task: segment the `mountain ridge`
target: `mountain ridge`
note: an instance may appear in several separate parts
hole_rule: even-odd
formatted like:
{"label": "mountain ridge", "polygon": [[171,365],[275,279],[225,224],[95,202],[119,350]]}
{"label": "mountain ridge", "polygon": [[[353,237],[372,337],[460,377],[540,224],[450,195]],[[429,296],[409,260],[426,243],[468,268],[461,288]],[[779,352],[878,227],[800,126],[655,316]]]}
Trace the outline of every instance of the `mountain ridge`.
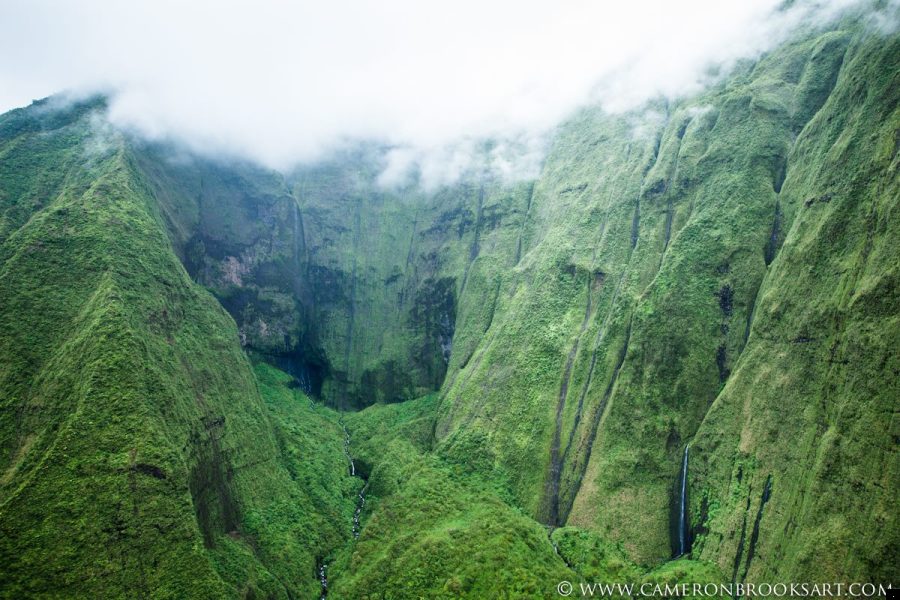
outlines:
{"label": "mountain ridge", "polygon": [[[481,597],[494,594],[545,598],[563,580],[890,580],[899,554],[891,492],[900,481],[894,420],[898,364],[897,228],[900,42],[847,20],[828,31],[804,33],[697,96],[617,116],[587,108],[560,127],[537,180],[509,184],[483,170],[435,191],[379,186],[379,154],[370,147],[286,174],[174,152],[108,126],[102,97],[59,107],[47,101],[0,116],[0,444],[1,597],[86,596],[296,597],[319,594],[321,565],[329,564],[329,591],[336,597]],[[346,469],[343,413],[356,462],[369,483],[361,536],[355,541],[351,525],[361,482]],[[684,500],[691,557],[667,562],[676,555]],[[680,480],[686,445],[691,447],[686,486]],[[478,565],[496,564],[506,568],[497,580]]]}

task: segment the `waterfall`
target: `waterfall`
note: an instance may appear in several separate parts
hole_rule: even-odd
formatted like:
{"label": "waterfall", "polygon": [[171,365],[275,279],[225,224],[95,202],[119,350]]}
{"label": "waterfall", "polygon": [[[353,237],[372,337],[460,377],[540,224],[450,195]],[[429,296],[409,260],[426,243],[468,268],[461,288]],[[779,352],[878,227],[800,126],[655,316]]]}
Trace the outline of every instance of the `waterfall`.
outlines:
{"label": "waterfall", "polygon": [[445,364],[449,364],[450,357],[452,352],[452,346],[454,330],[453,324],[450,320],[448,313],[443,312],[440,319],[439,340],[442,357]]}
{"label": "waterfall", "polygon": [[[353,457],[350,451],[351,439],[349,431],[344,423],[343,414],[339,416],[338,422],[343,433],[343,452],[349,464],[349,472],[351,476],[358,477],[364,480],[364,484],[357,495],[357,500],[352,521],[351,532],[354,539],[358,539],[361,531],[361,519],[362,513],[365,507],[366,497],[366,493],[369,486],[367,476],[363,473],[357,474]],[[320,600],[326,600],[328,592],[328,577],[327,572],[328,566],[328,562],[323,559],[318,570],[318,577],[320,582],[321,588]]]}
{"label": "waterfall", "polygon": [[690,550],[688,505],[687,500],[687,486],[689,451],[689,446],[685,445],[681,473],[681,480],[680,503],[678,529],[678,556],[686,555]]}
{"label": "waterfall", "polygon": [[349,462],[350,475],[355,477],[356,475],[354,459],[353,458],[349,451],[349,443],[350,445],[349,434],[345,440],[345,451],[347,458]]}
{"label": "waterfall", "polygon": [[343,421],[343,416],[342,414],[338,421],[344,434],[344,452],[349,464],[349,471],[351,476],[356,476],[355,465],[354,460],[350,452],[350,435]]}
{"label": "waterfall", "polygon": [[312,388],[310,375],[308,370],[304,365],[298,374],[297,380],[300,388],[307,396],[312,396]]}
{"label": "waterfall", "polygon": [[359,538],[361,527],[361,514],[365,506],[366,497],[365,496],[368,487],[368,483],[367,481],[358,494],[356,507],[353,518],[352,533],[354,538]]}
{"label": "waterfall", "polygon": [[352,534],[354,538],[359,538],[361,527],[361,515],[365,506],[368,483],[366,475],[358,475],[355,469],[355,463],[350,448],[351,441],[349,432],[344,423],[342,414],[339,420],[340,425],[344,434],[344,452],[349,464],[350,475],[355,477],[360,476],[365,482],[363,486],[358,493],[357,500],[352,523]]}
{"label": "waterfall", "polygon": [[319,578],[321,586],[321,591],[320,600],[324,600],[326,597],[328,592],[327,563],[323,562],[320,567],[319,572]]}

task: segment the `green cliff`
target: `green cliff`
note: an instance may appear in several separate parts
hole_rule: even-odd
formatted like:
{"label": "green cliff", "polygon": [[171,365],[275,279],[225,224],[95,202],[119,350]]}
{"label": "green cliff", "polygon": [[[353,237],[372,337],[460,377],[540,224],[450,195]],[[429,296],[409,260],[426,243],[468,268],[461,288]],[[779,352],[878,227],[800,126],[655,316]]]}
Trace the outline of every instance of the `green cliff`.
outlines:
{"label": "green cliff", "polygon": [[509,184],[489,169],[490,141],[479,149],[484,162],[440,190],[378,185],[385,148],[363,145],[283,175],[250,164],[199,157],[171,145],[143,141],[108,124],[104,98],[68,103],[52,98],[0,118],[0,597],[315,597],[326,569],[329,598],[554,597],[558,581],[675,582],[890,581],[900,565],[895,495],[900,486],[897,421],[900,327],[898,202],[900,198],[900,40],[849,19],[831,30],[803,33],[756,61],[745,62],[701,94],[616,115],[587,107],[558,128],[537,179]]}

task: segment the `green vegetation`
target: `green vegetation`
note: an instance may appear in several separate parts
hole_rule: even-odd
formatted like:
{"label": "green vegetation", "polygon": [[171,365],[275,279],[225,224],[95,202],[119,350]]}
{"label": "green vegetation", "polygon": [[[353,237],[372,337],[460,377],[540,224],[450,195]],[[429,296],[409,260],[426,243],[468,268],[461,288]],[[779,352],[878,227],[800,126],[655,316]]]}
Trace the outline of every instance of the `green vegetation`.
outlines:
{"label": "green vegetation", "polygon": [[[509,483],[515,504],[544,522],[580,526],[622,545],[630,559],[649,568],[674,554],[678,474],[684,446],[697,436],[690,478],[690,504],[698,555],[717,563],[730,580],[737,559],[736,579],[842,576],[890,578],[884,568],[896,568],[895,512],[882,505],[899,482],[896,440],[889,433],[897,351],[896,234],[888,223],[897,200],[897,43],[847,26],[845,30],[812,35],[782,47],[699,97],[622,118],[586,111],[561,131],[535,186],[519,265],[502,279],[493,318],[471,360],[454,356],[442,393],[436,445],[443,454],[480,467],[486,476]],[[859,350],[839,357],[843,327],[858,319],[868,323],[858,339]],[[772,473],[772,496],[762,516],[750,570],[746,568],[762,491]],[[831,428],[824,440],[847,453],[842,463],[827,462],[817,440]],[[832,426],[847,400],[847,430]],[[767,325],[766,311],[775,311],[782,334]],[[869,288],[872,308],[851,299]],[[854,372],[867,387],[849,391]],[[481,305],[491,302],[491,290],[482,290]],[[790,472],[790,484],[780,483],[779,474]],[[878,438],[864,437],[862,422]],[[745,480],[733,482],[743,463]]]}
{"label": "green vegetation", "polygon": [[559,581],[574,575],[555,553],[544,528],[502,501],[490,487],[474,480],[425,451],[432,431],[434,396],[397,405],[371,407],[355,415],[347,422],[353,439],[366,440],[353,447],[370,470],[367,508],[368,516],[360,539],[334,562],[335,583],[331,593],[340,598],[420,598],[547,597]]}
{"label": "green vegetation", "polygon": [[[170,154],[175,149],[134,139],[107,124],[103,98],[68,104],[51,98],[0,118],[0,597],[311,598],[320,594],[319,566],[328,564],[329,598],[554,597],[559,581],[669,584],[774,581],[891,581],[900,549],[894,496],[900,484],[896,409],[900,330],[898,201],[900,197],[900,40],[847,19],[832,31],[806,32],[755,62],[747,62],[701,95],[618,116],[587,108],[560,127],[538,180],[508,185],[481,168],[436,192],[378,187],[379,148],[365,147],[283,176],[252,166]],[[681,459],[687,444],[691,554],[674,560]],[[366,499],[358,539],[351,528],[363,485]]]}
{"label": "green vegetation", "polygon": [[[865,40],[852,43],[832,94],[796,140],[781,196],[784,244],[761,285],[747,344],[736,370],[701,423],[694,447],[701,458],[691,480],[701,492],[691,503],[699,521],[704,520],[702,555],[751,582],[779,578],[889,581],[897,571],[898,517],[894,497],[900,481],[896,421],[900,365],[900,310],[897,209],[900,198],[898,147],[900,143],[900,44],[895,36],[890,40]],[[826,38],[817,51],[827,51],[832,38]],[[767,485],[772,489],[768,503],[762,500]]]}
{"label": "green vegetation", "polygon": [[683,583],[724,581],[715,565],[682,559],[650,573],[629,561],[620,547],[613,547],[593,533],[571,527],[550,531],[504,501],[496,485],[478,474],[427,451],[430,446],[437,397],[433,395],[395,405],[377,405],[348,416],[347,423],[351,438],[358,468],[368,477],[366,519],[360,538],[338,553],[329,570],[334,581],[329,593],[341,598],[553,598],[559,582]]}
{"label": "green vegetation", "polygon": [[[345,472],[335,415],[311,407],[301,394],[284,394],[270,368],[258,367],[258,383],[239,344],[233,321],[206,291],[191,282],[169,245],[152,201],[119,138],[90,129],[79,106],[69,122],[44,124],[38,140],[14,138],[7,143],[20,148],[39,143],[52,168],[63,169],[56,189],[44,188],[50,175],[39,170],[30,182],[18,166],[2,176],[12,179],[35,213],[23,220],[16,202],[6,202],[4,216],[12,231],[1,240],[0,313],[2,479],[0,483],[0,589],[6,598],[51,595],[109,598],[152,594],[159,597],[283,596],[290,590],[310,596],[316,590],[315,561],[350,536],[339,520],[349,520],[353,509],[353,480]],[[102,154],[84,155],[86,147],[103,142]]]}

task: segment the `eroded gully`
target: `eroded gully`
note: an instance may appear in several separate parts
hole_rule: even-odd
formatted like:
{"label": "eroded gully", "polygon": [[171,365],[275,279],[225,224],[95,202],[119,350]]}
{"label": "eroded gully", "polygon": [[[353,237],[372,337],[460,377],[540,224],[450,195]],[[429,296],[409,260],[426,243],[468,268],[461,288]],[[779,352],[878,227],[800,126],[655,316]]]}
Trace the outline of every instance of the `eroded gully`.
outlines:
{"label": "eroded gully", "polygon": [[[349,475],[362,479],[364,483],[357,494],[357,499],[351,526],[351,533],[354,539],[358,539],[361,531],[361,516],[365,506],[368,483],[367,477],[358,472],[350,449],[351,443],[351,438],[342,414],[338,421],[344,436],[343,443],[343,450],[348,463]],[[320,600],[324,600],[328,594],[328,568],[329,564],[328,560],[323,558],[319,564],[318,569],[318,576],[321,588]]]}

